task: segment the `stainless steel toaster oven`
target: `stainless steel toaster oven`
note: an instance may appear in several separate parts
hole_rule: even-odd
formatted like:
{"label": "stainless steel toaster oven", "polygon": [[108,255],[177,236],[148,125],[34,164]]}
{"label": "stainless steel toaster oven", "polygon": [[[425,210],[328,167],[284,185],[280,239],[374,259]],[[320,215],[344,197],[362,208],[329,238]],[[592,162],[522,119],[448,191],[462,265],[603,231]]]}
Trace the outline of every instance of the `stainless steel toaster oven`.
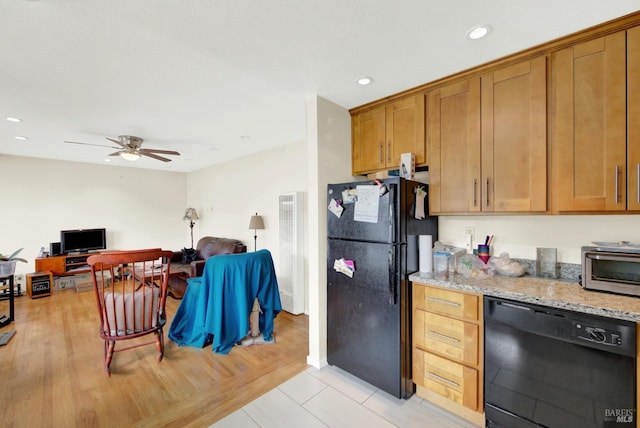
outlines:
{"label": "stainless steel toaster oven", "polygon": [[640,245],[623,241],[618,243],[602,243],[596,242],[592,245],[582,247],[582,286],[588,290],[596,290],[635,296],[640,296]]}

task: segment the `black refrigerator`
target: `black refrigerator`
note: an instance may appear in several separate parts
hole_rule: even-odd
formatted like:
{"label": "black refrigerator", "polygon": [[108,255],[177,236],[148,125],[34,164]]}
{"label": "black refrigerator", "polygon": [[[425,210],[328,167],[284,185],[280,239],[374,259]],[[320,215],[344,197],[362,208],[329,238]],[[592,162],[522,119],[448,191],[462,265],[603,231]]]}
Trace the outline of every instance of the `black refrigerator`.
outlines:
{"label": "black refrigerator", "polygon": [[327,358],[329,364],[342,369],[398,398],[409,398],[413,393],[411,350],[411,290],[408,275],[418,270],[418,235],[431,235],[434,243],[437,239],[438,228],[437,217],[428,216],[428,185],[396,177],[382,180],[334,184],[328,185],[327,203],[329,208],[327,226],[328,243],[327,254]]}

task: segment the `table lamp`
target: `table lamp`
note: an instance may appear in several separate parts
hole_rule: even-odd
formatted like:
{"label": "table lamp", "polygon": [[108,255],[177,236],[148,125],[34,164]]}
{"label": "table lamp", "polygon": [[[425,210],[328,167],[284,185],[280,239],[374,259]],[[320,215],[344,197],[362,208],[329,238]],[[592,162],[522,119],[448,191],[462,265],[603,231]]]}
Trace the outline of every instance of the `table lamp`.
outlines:
{"label": "table lamp", "polygon": [[189,220],[189,224],[191,231],[191,247],[193,250],[193,228],[196,220],[200,219],[195,209],[193,208],[187,208],[183,217],[183,220]]}
{"label": "table lamp", "polygon": [[250,222],[249,229],[254,229],[254,251],[256,251],[257,247],[257,230],[260,229],[264,229],[264,224],[262,216],[261,216],[256,213],[255,215],[251,216]]}

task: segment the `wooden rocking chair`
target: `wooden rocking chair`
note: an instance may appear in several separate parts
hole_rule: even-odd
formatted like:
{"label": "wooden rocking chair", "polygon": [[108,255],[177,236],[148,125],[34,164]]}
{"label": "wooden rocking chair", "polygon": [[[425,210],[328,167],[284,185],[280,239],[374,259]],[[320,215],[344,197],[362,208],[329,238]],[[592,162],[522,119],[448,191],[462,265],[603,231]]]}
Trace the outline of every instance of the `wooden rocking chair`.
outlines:
{"label": "wooden rocking chair", "polygon": [[[162,360],[164,352],[164,335],[163,328],[167,320],[165,308],[172,252],[159,249],[148,249],[131,251],[109,251],[88,257],[87,261],[91,268],[100,321],[99,335],[104,341],[104,365],[107,376],[111,375],[110,364],[114,353],[156,343],[159,354],[158,361]],[[153,333],[156,340],[144,342],[136,341],[123,348],[115,349],[116,342],[134,339]]]}

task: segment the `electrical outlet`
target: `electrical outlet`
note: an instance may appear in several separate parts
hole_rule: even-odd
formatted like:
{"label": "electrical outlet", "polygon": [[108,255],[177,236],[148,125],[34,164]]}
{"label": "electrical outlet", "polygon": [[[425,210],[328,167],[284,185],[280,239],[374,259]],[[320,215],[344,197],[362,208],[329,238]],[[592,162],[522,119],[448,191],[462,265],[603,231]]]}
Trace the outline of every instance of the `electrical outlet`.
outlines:
{"label": "electrical outlet", "polygon": [[469,254],[473,251],[473,242],[475,231],[474,227],[469,226],[465,226],[465,245],[466,249]]}

